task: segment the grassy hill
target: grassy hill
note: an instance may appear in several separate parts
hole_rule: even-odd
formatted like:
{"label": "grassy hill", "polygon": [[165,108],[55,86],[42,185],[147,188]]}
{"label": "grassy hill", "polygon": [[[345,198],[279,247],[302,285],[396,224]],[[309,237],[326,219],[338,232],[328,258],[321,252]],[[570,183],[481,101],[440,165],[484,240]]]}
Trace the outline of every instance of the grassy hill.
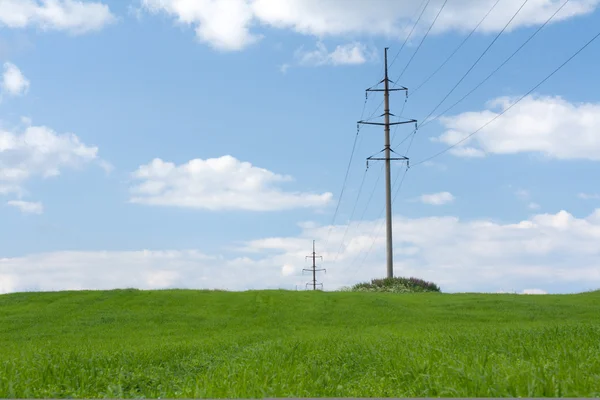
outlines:
{"label": "grassy hill", "polygon": [[157,291],[118,290],[91,292],[24,293],[0,296],[0,398],[129,397],[195,398],[204,397],[414,397],[425,396],[600,397],[600,292],[571,295],[548,295],[542,296],[420,293],[415,294],[260,291],[237,293],[181,290]]}

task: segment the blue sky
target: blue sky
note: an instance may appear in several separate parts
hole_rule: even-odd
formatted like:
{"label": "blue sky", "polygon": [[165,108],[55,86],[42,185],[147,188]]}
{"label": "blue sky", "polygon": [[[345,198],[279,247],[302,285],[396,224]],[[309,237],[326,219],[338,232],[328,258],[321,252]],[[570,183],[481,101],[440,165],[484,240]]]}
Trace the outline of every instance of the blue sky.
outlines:
{"label": "blue sky", "polygon": [[[314,238],[328,273],[319,277],[328,290],[385,275],[385,245],[381,223],[384,188],[380,165],[371,164],[358,197],[367,157],[383,149],[383,131],[378,127],[361,127],[344,194],[340,194],[359,118],[373,114],[382,98],[371,94],[363,111],[366,89],[382,79],[383,47],[390,47],[390,78],[411,89],[419,86],[454,50],[497,1],[493,0],[406,1],[276,0],[186,1],[180,0],[85,1],[0,0],[0,62],[3,68],[0,119],[0,291],[174,287],[244,289],[304,287],[309,277],[301,273]],[[553,77],[472,138],[440,156],[410,169],[394,203],[395,273],[435,281],[446,291],[539,291],[561,293],[600,288],[600,191],[597,184],[600,156],[599,42],[592,43]],[[442,117],[419,129],[409,150],[407,141],[396,150],[416,163],[459,141],[515,102],[598,33],[600,0],[572,0],[513,58],[476,91]],[[403,92],[391,96],[391,111],[422,122],[479,57],[524,2],[520,0],[500,0],[481,25],[443,69],[406,101]],[[432,116],[437,116],[479,83],[523,43],[565,2],[529,0],[476,66]],[[412,132],[408,125],[397,129],[395,144]],[[406,166],[397,163],[391,173],[401,176]]]}

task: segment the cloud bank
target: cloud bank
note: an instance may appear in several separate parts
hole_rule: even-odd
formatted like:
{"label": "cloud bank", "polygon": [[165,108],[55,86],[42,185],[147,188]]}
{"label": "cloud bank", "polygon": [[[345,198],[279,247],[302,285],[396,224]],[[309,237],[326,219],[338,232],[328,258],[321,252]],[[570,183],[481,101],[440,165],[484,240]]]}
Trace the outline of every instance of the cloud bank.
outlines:
{"label": "cloud bank", "polygon": [[[0,259],[0,293],[31,290],[102,289],[133,287],[142,289],[177,288],[215,288],[233,290],[304,287],[309,278],[300,271],[307,266],[304,256],[312,250],[312,239],[316,240],[317,252],[325,258],[321,265],[327,269],[327,274],[319,277],[327,291],[385,275],[385,239],[383,234],[376,239],[369,257],[363,258],[373,243],[373,233],[384,221],[368,221],[350,226],[348,239],[338,256],[337,252],[346,228],[345,224],[331,227],[331,236],[327,239],[330,227],[306,223],[301,225],[301,232],[298,236],[264,238],[249,242],[227,254],[204,254],[194,250],[151,251],[57,252]],[[504,289],[525,293],[586,291],[600,288],[600,208],[587,217],[578,218],[565,211],[549,214],[539,214],[517,223],[501,223],[482,220],[463,221],[455,217],[408,218],[396,215],[394,224],[395,236],[395,273],[399,276],[414,276],[438,283],[444,292],[497,292]]]}

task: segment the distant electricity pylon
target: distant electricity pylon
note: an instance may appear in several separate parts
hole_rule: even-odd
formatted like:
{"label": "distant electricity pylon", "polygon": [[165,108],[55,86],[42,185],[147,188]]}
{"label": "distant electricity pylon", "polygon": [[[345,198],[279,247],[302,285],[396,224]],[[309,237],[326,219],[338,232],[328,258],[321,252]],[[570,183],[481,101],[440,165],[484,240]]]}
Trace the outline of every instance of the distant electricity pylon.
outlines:
{"label": "distant electricity pylon", "polygon": [[388,79],[387,47],[384,51],[385,74],[384,79],[378,83],[384,83],[384,89],[367,89],[367,92],[384,92],[384,113],[382,114],[385,118],[383,123],[378,122],[358,121],[359,124],[380,125],[384,125],[384,149],[379,153],[384,152],[384,158],[377,158],[373,156],[367,158],[367,169],[369,160],[381,160],[385,161],[385,177],[386,199],[386,241],[387,263],[387,278],[393,278],[393,254],[392,231],[392,210],[391,187],[391,171],[390,164],[392,160],[396,160],[410,162],[406,156],[391,157],[391,152],[396,153],[391,149],[390,142],[390,126],[403,124],[414,123],[416,127],[417,120],[411,119],[390,123],[390,117],[395,115],[390,113],[389,102],[389,91],[405,91],[408,96],[408,89],[402,86],[394,89],[389,87],[390,82],[395,83]]}
{"label": "distant electricity pylon", "polygon": [[313,290],[317,290],[316,287],[319,286],[323,289],[323,284],[321,283],[317,283],[316,278],[316,272],[321,271],[325,271],[326,274],[326,269],[317,269],[316,262],[316,258],[320,258],[322,260],[322,256],[317,256],[315,250],[315,242],[313,239],[313,251],[311,255],[310,256],[306,256],[306,258],[312,258],[312,267],[309,269],[303,269],[303,272],[306,271],[312,272],[312,276],[313,276],[312,282],[306,283],[306,288],[310,285],[314,286],[313,287]]}

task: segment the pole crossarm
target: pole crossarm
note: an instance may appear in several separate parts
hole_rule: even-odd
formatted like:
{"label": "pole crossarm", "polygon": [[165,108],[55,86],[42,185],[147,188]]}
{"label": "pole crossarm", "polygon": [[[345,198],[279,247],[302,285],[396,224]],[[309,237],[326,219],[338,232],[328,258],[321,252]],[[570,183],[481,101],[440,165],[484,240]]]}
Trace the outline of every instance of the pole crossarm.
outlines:
{"label": "pole crossarm", "polygon": [[[367,160],[388,160],[386,159],[395,160],[409,160],[409,158],[404,156],[399,155],[395,150],[391,149],[391,147],[386,146],[386,148],[385,148],[379,152],[369,157],[367,157]],[[387,150],[388,150],[392,153],[396,154],[400,157],[398,158],[376,158],[377,155],[382,153],[386,151]]]}
{"label": "pole crossarm", "polygon": [[409,161],[409,158],[405,157],[400,157],[380,158],[371,157],[367,158],[367,161],[372,160],[384,161],[388,160],[393,161]]}
{"label": "pole crossarm", "polygon": [[[412,119],[403,121],[396,122],[382,123],[376,122],[360,121],[356,122],[359,124],[372,125],[387,126],[400,125],[404,124],[415,123],[415,124],[419,121]],[[384,117],[387,114],[383,114]]]}
{"label": "pole crossarm", "polygon": [[[404,91],[409,89],[407,88],[402,87],[400,88],[390,88],[386,91],[390,92],[395,91]],[[384,89],[368,89],[365,91],[370,92],[385,92],[386,90]]]}
{"label": "pole crossarm", "polygon": [[[406,161],[407,163],[407,168],[411,167],[410,166],[409,164],[410,160],[409,158],[404,156],[394,157],[387,157],[389,158],[383,157],[377,157],[371,156],[366,159],[366,167],[368,170],[369,166],[369,161]],[[390,151],[395,153],[394,151],[390,149]]]}
{"label": "pole crossarm", "polygon": [[[315,256],[314,258],[320,258],[322,261],[323,257],[321,256]],[[313,257],[312,255],[310,256],[306,256],[305,259],[313,258]]]}
{"label": "pole crossarm", "polygon": [[[367,89],[366,88],[366,92],[381,92],[400,91],[404,91],[408,92],[408,88],[404,87],[405,86],[400,86],[396,88],[389,88],[389,85],[387,91],[384,87],[384,89],[375,89],[373,86]],[[381,80],[378,84],[385,83],[385,82],[389,83],[393,83],[395,86],[395,82],[386,77],[385,78]]]}
{"label": "pole crossarm", "polygon": [[313,285],[313,290],[317,290],[316,289],[317,286],[321,287],[322,290],[323,288],[323,284],[321,283],[312,284],[310,283],[306,283],[305,288],[308,288],[309,285]]}

